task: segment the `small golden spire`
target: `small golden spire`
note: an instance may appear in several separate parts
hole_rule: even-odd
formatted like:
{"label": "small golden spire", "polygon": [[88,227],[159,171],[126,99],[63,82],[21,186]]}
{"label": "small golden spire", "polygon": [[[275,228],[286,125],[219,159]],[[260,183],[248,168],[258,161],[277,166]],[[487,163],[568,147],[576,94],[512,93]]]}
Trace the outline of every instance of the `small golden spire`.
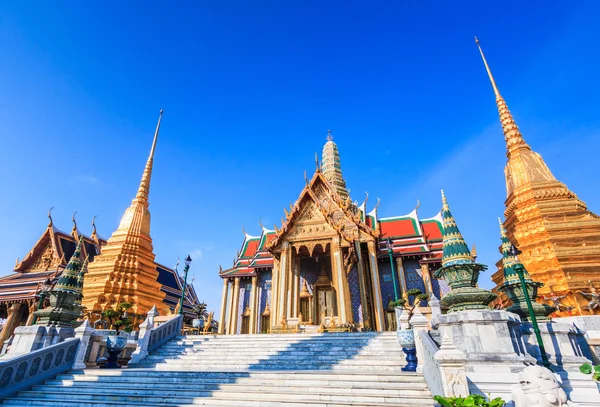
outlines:
{"label": "small golden spire", "polygon": [[512,152],[522,148],[531,149],[529,147],[523,138],[503,97],[501,96],[486,59],[484,55],[478,39],[475,37],[476,42],[493,87],[496,98],[496,102],[504,135],[507,148],[507,156],[509,156]]}
{"label": "small golden spire", "polygon": [[444,190],[441,190],[442,201],[443,205],[443,209],[446,210],[448,209],[448,205],[447,200],[445,195]]}
{"label": "small golden spire", "polygon": [[51,207],[48,212],[48,220],[49,218],[48,228],[54,227],[53,226],[53,220],[51,215],[51,211],[52,211],[54,207]]}
{"label": "small golden spire", "polygon": [[319,172],[320,168],[319,167],[319,159],[318,154],[319,153],[315,152],[315,158],[316,168],[316,172]]}
{"label": "small golden spire", "polygon": [[476,244],[473,244],[471,250],[471,256],[473,257],[473,261],[475,261],[477,256]]}
{"label": "small golden spire", "polygon": [[15,265],[15,269],[18,267],[20,259],[21,258],[17,257]]}
{"label": "small golden spire", "polygon": [[148,200],[151,177],[153,165],[153,159],[155,151],[161,123],[162,118],[163,110],[161,109],[155,132],[151,149],[143,174],[136,196],[135,200],[141,203],[148,207]]}
{"label": "small golden spire", "polygon": [[331,131],[332,130],[328,129],[327,139],[328,141],[332,141],[333,140],[333,136],[331,135]]}

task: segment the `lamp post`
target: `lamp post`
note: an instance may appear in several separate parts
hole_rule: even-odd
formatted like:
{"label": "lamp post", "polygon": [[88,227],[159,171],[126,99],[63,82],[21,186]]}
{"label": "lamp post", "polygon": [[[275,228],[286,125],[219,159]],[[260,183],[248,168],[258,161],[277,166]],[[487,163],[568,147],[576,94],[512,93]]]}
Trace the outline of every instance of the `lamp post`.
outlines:
{"label": "lamp post", "polygon": [[[524,267],[521,262],[517,261],[514,268],[519,278],[529,313],[533,328],[540,350],[542,361],[543,366],[550,368],[551,366],[547,356],[535,314],[533,308],[530,296],[527,287],[524,276]],[[516,257],[523,252],[520,252],[512,243],[511,245],[511,254]]]}
{"label": "lamp post", "polygon": [[192,260],[189,254],[188,255],[185,259],[184,276],[184,282],[183,286],[180,300],[179,305],[179,310],[178,314],[183,316],[183,306],[185,294],[187,286],[187,277],[190,265]]}
{"label": "lamp post", "polygon": [[396,301],[399,299],[398,294],[398,289],[395,274],[395,269],[393,259],[393,243],[391,238],[388,238],[386,242],[387,250],[389,257],[392,277],[394,292],[394,300]]}
{"label": "lamp post", "polygon": [[[40,310],[43,304],[43,302],[46,296],[50,291],[52,288],[52,282],[48,277],[41,285],[40,289],[38,306],[36,311]],[[34,316],[32,320],[32,325],[35,325],[37,321],[38,317],[34,313]]]}

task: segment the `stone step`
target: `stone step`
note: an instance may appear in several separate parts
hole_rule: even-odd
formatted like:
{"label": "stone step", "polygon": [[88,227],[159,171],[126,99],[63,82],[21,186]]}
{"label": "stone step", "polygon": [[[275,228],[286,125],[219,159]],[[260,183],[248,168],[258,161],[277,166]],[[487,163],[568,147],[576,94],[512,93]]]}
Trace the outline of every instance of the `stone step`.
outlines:
{"label": "stone step", "polygon": [[[11,398],[4,401],[4,405],[15,405],[35,407],[124,407],[123,402],[107,400],[100,402],[88,402],[82,403],[78,401],[55,401],[31,398]],[[348,407],[354,405],[346,403],[324,402],[287,402],[255,401],[244,401],[243,407],[303,407],[307,406],[314,407]],[[240,407],[240,401],[236,400],[197,399],[193,404],[180,404],[176,407],[195,407],[199,406],[220,407]],[[412,407],[423,406],[434,407],[433,402],[423,399],[408,399],[398,404],[393,404],[394,407]],[[173,407],[173,404],[159,403],[146,403],[128,402],[126,406],[153,407]],[[361,403],[353,406],[368,407],[389,407],[393,405],[387,403]]]}
{"label": "stone step", "polygon": [[201,354],[197,355],[181,355],[176,358],[161,356],[163,355],[152,355],[147,359],[150,361],[161,361],[163,360],[175,362],[175,361],[190,362],[199,361],[206,364],[210,362],[214,362],[218,364],[230,362],[243,361],[250,363],[263,362],[285,362],[294,361],[294,363],[317,362],[361,362],[365,361],[369,362],[387,364],[397,364],[402,359],[389,355],[374,356],[348,355],[324,355],[320,354],[308,355],[289,355],[285,354],[263,355],[259,356],[251,355],[232,355],[220,357],[218,356],[208,356],[204,357]]}
{"label": "stone step", "polygon": [[323,386],[301,386],[265,385],[259,386],[252,384],[234,384],[214,385],[208,388],[171,386],[167,388],[149,387],[139,386],[135,383],[120,383],[116,382],[109,387],[94,388],[92,389],[88,386],[64,387],[46,384],[33,386],[32,392],[71,394],[91,394],[115,396],[176,397],[228,397],[232,394],[243,393],[257,393],[255,392],[274,394],[297,395],[303,397],[309,392],[310,397],[318,398],[323,395],[370,397],[415,397],[428,396],[428,389],[424,388],[384,389],[321,387]]}
{"label": "stone step", "polygon": [[[220,392],[198,392],[193,396],[175,395],[171,396],[142,394],[137,396],[130,390],[119,391],[114,389],[107,394],[103,394],[96,391],[90,392],[67,393],[63,387],[56,392],[48,391],[23,391],[19,393],[20,397],[31,399],[61,401],[76,401],[84,403],[90,401],[102,401],[108,397],[113,401],[117,399],[125,404],[132,402],[145,403],[164,403],[174,405],[195,403],[196,398],[205,398],[244,401],[299,402],[331,402],[356,404],[361,403],[402,403],[402,397],[396,396],[352,394],[316,394],[308,392],[292,393],[276,393],[256,391]],[[421,395],[409,395],[404,399],[410,399],[431,398],[423,391]]]}
{"label": "stone step", "polygon": [[[250,385],[264,387],[276,386],[285,387],[300,387],[305,388],[331,386],[328,388],[343,389],[392,389],[396,390],[411,389],[427,389],[425,381],[411,381],[389,382],[378,381],[368,382],[363,381],[331,380],[275,379],[240,378],[202,379],[201,383],[196,379],[180,379],[169,382],[156,378],[139,378],[136,380],[125,383],[135,383],[136,389],[172,389],[176,387],[185,385],[184,389],[223,389],[230,385]],[[119,381],[109,381],[93,380],[99,377],[84,378],[78,379],[55,379],[46,381],[44,385],[55,386],[78,387],[97,387],[99,382],[115,384],[119,384]]]}
{"label": "stone step", "polygon": [[232,371],[217,370],[211,371],[202,370],[194,371],[159,371],[149,368],[131,368],[119,370],[90,369],[82,371],[75,371],[58,375],[55,379],[62,380],[95,380],[100,381],[107,380],[111,381],[116,377],[129,381],[148,380],[154,381],[169,380],[188,380],[192,381],[212,379],[218,380],[225,379],[295,380],[304,380],[336,382],[341,381],[378,382],[424,382],[423,376],[412,372],[371,372],[367,373],[363,371],[332,372],[312,371],[269,371],[265,372],[236,370]]}

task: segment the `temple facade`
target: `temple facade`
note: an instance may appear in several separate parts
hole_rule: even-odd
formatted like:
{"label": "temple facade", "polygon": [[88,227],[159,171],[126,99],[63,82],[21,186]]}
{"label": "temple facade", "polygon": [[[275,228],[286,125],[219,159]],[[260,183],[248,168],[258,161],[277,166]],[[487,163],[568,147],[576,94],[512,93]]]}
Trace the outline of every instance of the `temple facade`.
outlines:
{"label": "temple facade", "polygon": [[[155,262],[150,234],[150,218],[148,197],[155,150],[160,126],[159,119],[151,149],[136,196],[126,211],[117,229],[107,241],[97,234],[95,222],[92,222],[93,231],[89,236],[81,234],[73,215],[73,227],[69,234],[56,228],[49,211],[49,223],[42,235],[23,259],[18,260],[12,273],[0,279],[0,319],[5,320],[0,333],[0,347],[13,333],[15,327],[32,323],[33,313],[42,303],[40,299],[44,285],[51,286],[57,282],[75,250],[79,238],[84,237],[80,261],[89,260],[84,280],[83,297],[84,316],[93,322],[100,318],[101,312],[122,302],[133,303],[131,312],[142,318],[154,304],[164,314],[176,311],[185,284],[176,270]],[[191,309],[200,302],[193,287],[188,283],[184,303],[184,314],[189,318],[195,317]]]}
{"label": "temple facade", "polygon": [[394,311],[388,304],[399,297],[414,301],[411,288],[439,298],[449,290],[444,281],[433,278],[433,272],[441,266],[442,250],[442,226],[441,212],[428,219],[420,219],[416,209],[403,216],[378,218],[377,205],[368,213],[366,208],[368,199],[361,205],[351,201],[342,173],[338,148],[330,134],[323,149],[322,160],[311,179],[306,178],[306,184],[295,203],[286,211],[281,227],[270,230],[263,226],[259,237],[246,234],[232,268],[220,271],[223,287],[220,315],[219,332],[229,334],[270,332],[296,325],[308,330],[326,326],[379,331],[395,329]]}
{"label": "temple facade", "polygon": [[[534,152],[524,139],[499,91],[480,46],[480,52],[492,85],[506,143],[507,162],[505,168],[507,197],[505,203],[505,220],[503,224],[509,239],[523,252],[519,258],[533,280],[545,284],[539,290],[539,300],[557,308],[556,316],[600,314],[600,237],[600,217],[588,210],[586,204],[564,184],[555,178],[539,153]],[[503,284],[502,262],[498,262],[498,269],[492,277],[497,289]]]}

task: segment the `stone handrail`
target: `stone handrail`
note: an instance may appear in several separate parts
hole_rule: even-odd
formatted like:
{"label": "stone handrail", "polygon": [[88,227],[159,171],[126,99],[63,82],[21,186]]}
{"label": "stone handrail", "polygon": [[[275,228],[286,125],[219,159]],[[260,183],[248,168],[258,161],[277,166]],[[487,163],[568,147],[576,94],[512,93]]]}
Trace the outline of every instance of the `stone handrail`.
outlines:
{"label": "stone handrail", "polygon": [[165,343],[179,335],[181,331],[182,327],[183,319],[183,315],[178,315],[170,320],[151,330],[147,349],[148,352],[151,352],[161,346]]}
{"label": "stone handrail", "polygon": [[26,388],[43,381],[72,368],[80,338],[73,338],[29,353],[21,356],[16,357],[0,363],[0,400],[13,395]]}
{"label": "stone handrail", "polygon": [[419,330],[415,332],[415,344],[416,348],[421,350],[420,354],[421,358],[418,360],[418,364],[422,366],[422,373],[432,394],[445,396],[443,379],[442,374],[442,368],[439,363],[435,358],[435,355],[439,350],[436,344],[426,330]]}
{"label": "stone handrail", "polygon": [[168,341],[174,338],[181,333],[183,322],[183,315],[178,315],[173,317],[169,320],[155,327],[155,317],[159,315],[155,306],[149,311],[147,319],[140,325],[139,339],[137,349],[133,352],[130,364],[134,364],[138,363],[145,358],[149,353],[158,348]]}

